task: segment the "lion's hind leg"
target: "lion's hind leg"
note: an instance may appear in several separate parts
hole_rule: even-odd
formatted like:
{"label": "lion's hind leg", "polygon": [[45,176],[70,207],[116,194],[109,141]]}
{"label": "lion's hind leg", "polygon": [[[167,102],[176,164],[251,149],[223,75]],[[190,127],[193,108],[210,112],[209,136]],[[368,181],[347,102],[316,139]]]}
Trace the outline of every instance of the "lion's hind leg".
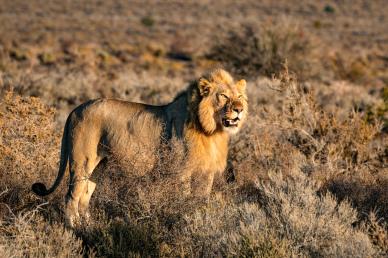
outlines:
{"label": "lion's hind leg", "polygon": [[97,166],[101,159],[97,154],[97,150],[93,151],[89,151],[87,156],[81,154],[76,156],[77,153],[73,153],[77,159],[75,160],[71,158],[69,163],[70,167],[70,183],[68,192],[66,198],[66,218],[69,226],[73,227],[75,223],[80,222],[80,215],[84,217],[88,217],[89,215],[88,210],[89,202],[96,185],[95,183],[89,180],[89,178],[94,170]]}
{"label": "lion's hind leg", "polygon": [[87,180],[87,185],[83,194],[80,198],[79,203],[79,212],[82,217],[87,221],[85,222],[89,222],[90,219],[89,206],[90,199],[95,189],[96,185],[97,184],[90,180]]}
{"label": "lion's hind leg", "polygon": [[65,210],[66,220],[68,226],[72,227],[79,222],[80,215],[79,214],[79,202],[82,195],[84,193],[87,186],[87,178],[80,173],[78,173],[80,169],[74,169],[71,165],[69,190],[66,196],[66,206]]}
{"label": "lion's hind leg", "polygon": [[89,202],[92,195],[95,189],[96,185],[93,181],[89,180],[89,178],[94,170],[102,158],[94,154],[93,157],[85,158],[85,161],[81,163],[84,166],[78,168],[77,165],[70,164],[70,176],[71,174],[70,182],[69,191],[67,195],[66,202],[66,215],[68,222],[70,226],[74,226],[74,222],[80,222],[80,216],[84,217],[87,221],[90,217],[90,215],[88,210],[89,206]]}

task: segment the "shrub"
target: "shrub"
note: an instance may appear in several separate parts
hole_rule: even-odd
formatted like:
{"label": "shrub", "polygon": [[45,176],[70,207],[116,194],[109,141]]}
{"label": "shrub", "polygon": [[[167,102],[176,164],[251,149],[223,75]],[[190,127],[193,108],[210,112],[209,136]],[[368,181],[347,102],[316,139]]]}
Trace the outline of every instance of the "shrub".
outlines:
{"label": "shrub", "polygon": [[288,21],[282,21],[284,22],[257,29],[251,26],[246,26],[237,31],[230,31],[228,36],[223,39],[219,39],[217,43],[213,46],[208,55],[209,58],[219,61],[228,69],[240,75],[251,77],[255,77],[259,74],[269,76],[276,74],[282,70],[283,65],[287,60],[291,70],[298,73],[301,79],[309,76],[311,65],[310,55],[312,48],[311,40],[305,32],[298,26]]}
{"label": "shrub", "polygon": [[352,226],[357,220],[357,212],[346,202],[338,203],[331,194],[327,194],[320,197],[316,194],[319,189],[315,182],[304,175],[300,172],[292,171],[289,177],[285,179],[279,174],[274,174],[270,175],[271,179],[268,185],[262,184],[259,187],[259,192],[262,196],[264,209],[270,218],[272,227],[280,236],[284,237],[292,243],[292,247],[296,247],[296,251],[307,256],[358,257],[366,257],[375,255],[375,250],[365,233],[360,230],[356,229]]}
{"label": "shrub", "polygon": [[[358,213],[351,205],[366,214],[373,209],[380,218],[386,211],[386,188],[381,167],[382,150],[371,148],[380,128],[377,124],[367,124],[361,114],[354,113],[344,118],[324,111],[316,103],[309,89],[295,80],[285,69],[279,80],[273,80],[270,85],[278,95],[273,108],[266,111],[258,106],[258,94],[253,97],[250,117],[243,131],[234,138],[231,147],[228,170],[234,174],[231,184],[224,184],[224,180],[218,179],[217,189],[207,201],[182,196],[182,187],[176,179],[180,176],[186,154],[179,142],[172,141],[174,148],[163,148],[159,151],[151,150],[138,154],[137,162],[127,159],[125,153],[115,153],[98,167],[91,179],[99,184],[92,198],[91,206],[93,219],[91,223],[74,229],[76,237],[63,228],[60,209],[64,194],[61,190],[53,196],[54,204],[33,212],[37,199],[30,192],[31,183],[38,178],[44,177],[51,183],[56,175],[60,136],[53,127],[54,111],[44,105],[37,98],[23,98],[7,92],[0,104],[1,137],[0,148],[1,190],[10,189],[0,197],[1,209],[0,250],[7,256],[11,251],[7,247],[13,237],[24,239],[26,233],[44,241],[33,243],[26,241],[9,246],[15,249],[15,256],[35,255],[34,250],[44,255],[80,256],[86,252],[98,256],[224,256],[231,255],[245,257],[383,256],[386,251],[386,226],[382,220]],[[72,246],[68,249],[56,247],[57,240]],[[33,250],[28,250],[24,242],[32,246],[39,245]],[[155,162],[149,163],[146,158],[155,158]],[[46,239],[43,233],[55,239]],[[168,92],[161,96],[168,99]],[[9,211],[8,206],[12,208],[14,215]],[[150,98],[146,92],[144,98]]]}
{"label": "shrub", "polygon": [[0,256],[3,257],[83,257],[84,253],[83,245],[81,239],[76,238],[74,234],[70,231],[65,229],[62,225],[57,223],[49,224],[44,220],[42,216],[38,214],[38,209],[21,212],[16,215],[12,215],[6,220],[0,220]]}
{"label": "shrub", "polygon": [[31,184],[38,179],[50,180],[49,183],[55,178],[59,159],[59,143],[60,135],[55,128],[54,119],[55,110],[47,107],[37,98],[16,96],[12,92],[8,92],[2,98],[0,104],[0,190],[9,189],[7,193],[1,197],[0,201],[3,200],[11,206],[14,211],[30,205],[35,199],[30,190]]}
{"label": "shrub", "polygon": [[205,208],[197,210],[192,214],[185,216],[186,226],[183,231],[181,246],[184,250],[194,256],[220,256],[233,255],[241,257],[282,257],[286,256],[305,257],[365,257],[377,255],[377,252],[364,231],[353,227],[353,223],[357,221],[357,213],[347,202],[337,203],[333,195],[327,194],[320,197],[317,195],[318,185],[299,171],[289,171],[287,177],[282,176],[281,173],[269,173],[269,180],[265,183],[256,182],[255,188],[259,203],[242,200],[240,202],[220,196],[213,198]]}

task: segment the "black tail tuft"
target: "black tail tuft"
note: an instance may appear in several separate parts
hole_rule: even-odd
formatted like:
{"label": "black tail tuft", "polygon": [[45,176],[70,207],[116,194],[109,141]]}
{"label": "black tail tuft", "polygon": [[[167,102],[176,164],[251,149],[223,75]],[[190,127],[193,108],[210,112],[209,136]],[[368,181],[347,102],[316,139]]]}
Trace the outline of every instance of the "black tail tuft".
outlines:
{"label": "black tail tuft", "polygon": [[32,191],[36,194],[40,196],[44,196],[49,194],[49,193],[46,187],[43,183],[34,183],[32,186]]}

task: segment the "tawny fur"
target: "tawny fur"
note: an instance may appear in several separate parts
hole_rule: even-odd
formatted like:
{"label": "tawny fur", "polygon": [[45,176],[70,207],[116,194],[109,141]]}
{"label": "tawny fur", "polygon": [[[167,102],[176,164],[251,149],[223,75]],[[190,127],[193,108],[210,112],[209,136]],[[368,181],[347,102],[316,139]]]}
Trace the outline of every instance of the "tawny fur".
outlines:
{"label": "tawny fur", "polygon": [[190,84],[187,90],[178,95],[171,103],[163,106],[154,106],[111,99],[101,99],[90,101],[79,106],[70,113],[65,126],[62,142],[60,166],[57,179],[48,191],[43,184],[37,183],[32,186],[34,192],[42,196],[52,193],[60,183],[67,168],[71,171],[69,188],[66,198],[66,217],[71,227],[80,214],[88,218],[88,207],[90,198],[95,188],[95,183],[89,180],[91,174],[101,160],[113,153],[117,155],[123,155],[128,159],[136,161],[135,166],[152,169],[157,157],[156,151],[164,140],[167,144],[173,137],[179,140],[186,146],[188,154],[182,173],[182,180],[189,183],[189,191],[193,194],[201,196],[207,196],[211,190],[215,174],[223,172],[226,167],[229,137],[240,129],[247,115],[247,97],[245,91],[246,80],[241,80],[235,83],[230,74],[223,70],[218,69]]}

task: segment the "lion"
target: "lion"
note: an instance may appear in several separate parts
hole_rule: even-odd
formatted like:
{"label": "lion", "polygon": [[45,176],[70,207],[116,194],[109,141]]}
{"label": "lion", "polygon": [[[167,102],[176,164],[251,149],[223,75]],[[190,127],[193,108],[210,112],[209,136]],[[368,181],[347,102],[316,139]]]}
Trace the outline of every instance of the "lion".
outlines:
{"label": "lion", "polygon": [[[40,196],[45,196],[55,191],[64,176],[66,170],[70,171],[70,181],[65,200],[65,215],[67,223],[71,227],[82,218],[89,219],[90,215],[88,210],[89,202],[97,184],[89,179],[94,170],[102,159],[109,158],[110,153],[119,152],[123,153],[130,159],[145,159],[147,164],[152,164],[154,155],[144,155],[138,157],[139,149],[143,148],[147,151],[158,150],[162,142],[169,142],[173,138],[183,143],[187,152],[184,162],[181,181],[189,183],[189,193],[200,196],[208,196],[211,191],[215,174],[224,172],[227,164],[228,144],[230,136],[237,133],[241,128],[248,114],[248,101],[246,93],[246,83],[244,79],[235,82],[231,75],[223,69],[216,69],[192,82],[186,90],[176,96],[172,102],[166,105],[158,106],[130,102],[114,99],[96,99],[82,104],[74,109],[69,115],[66,121],[62,138],[60,163],[57,177],[51,188],[47,189],[43,183],[33,183],[32,188],[33,192]],[[193,184],[194,180],[201,183]]]}

